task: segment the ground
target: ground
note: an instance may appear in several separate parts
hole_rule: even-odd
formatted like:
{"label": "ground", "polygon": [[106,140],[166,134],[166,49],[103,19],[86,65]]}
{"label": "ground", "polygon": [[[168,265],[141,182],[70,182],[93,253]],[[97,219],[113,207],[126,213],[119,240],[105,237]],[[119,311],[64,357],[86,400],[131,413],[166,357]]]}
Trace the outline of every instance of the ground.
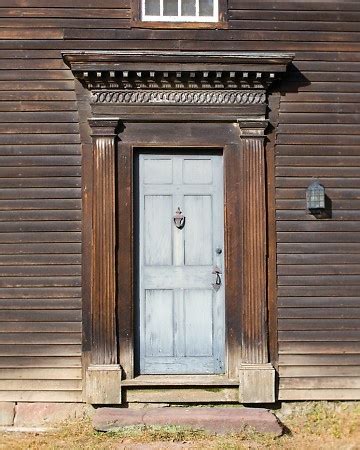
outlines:
{"label": "ground", "polygon": [[144,449],[148,448],[165,449],[171,448],[244,449],[272,449],[323,450],[353,450],[360,449],[360,403],[356,405],[343,404],[339,402],[328,403],[322,402],[304,403],[289,415],[281,416],[286,429],[284,435],[279,438],[259,434],[250,430],[236,435],[222,436],[211,436],[199,431],[192,431],[175,427],[147,428],[149,429],[129,428],[119,433],[98,433],[93,431],[90,420],[83,420],[65,424],[60,428],[51,432],[43,433],[0,433],[0,450],[8,450],[67,449],[71,450],[122,449]]}

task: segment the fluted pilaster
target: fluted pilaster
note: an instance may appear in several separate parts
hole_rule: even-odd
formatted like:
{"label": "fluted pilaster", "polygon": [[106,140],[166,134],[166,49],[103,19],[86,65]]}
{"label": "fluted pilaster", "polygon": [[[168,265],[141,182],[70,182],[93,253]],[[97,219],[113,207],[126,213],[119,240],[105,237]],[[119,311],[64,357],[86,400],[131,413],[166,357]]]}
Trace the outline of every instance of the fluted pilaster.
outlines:
{"label": "fluted pilaster", "polygon": [[239,122],[242,145],[242,209],[243,257],[242,326],[242,354],[239,370],[240,383],[239,398],[241,403],[271,403],[275,401],[275,370],[269,362],[268,345],[267,302],[267,281],[266,252],[267,241],[266,224],[265,159],[264,132],[267,125],[267,121]]}
{"label": "fluted pilaster", "polygon": [[116,325],[116,281],[115,250],[116,242],[115,219],[115,126],[93,127],[93,206],[92,251],[92,331],[91,364],[116,364],[118,359],[117,350]]}
{"label": "fluted pilaster", "polygon": [[116,323],[116,269],[115,252],[116,240],[115,217],[115,129],[118,121],[109,119],[92,119],[88,121],[92,129],[93,149],[92,224],[92,239],[91,322],[91,341],[90,364],[87,368],[86,375],[86,398],[89,403],[98,404],[121,404],[121,368],[119,364]]}
{"label": "fluted pilaster", "polygon": [[240,125],[242,140],[242,148],[243,192],[242,198],[243,212],[243,224],[242,228],[244,252],[243,267],[243,289],[242,322],[243,329],[242,342],[242,363],[249,364],[263,364],[268,362],[267,310],[266,287],[266,217],[264,133],[266,122],[242,123]]}

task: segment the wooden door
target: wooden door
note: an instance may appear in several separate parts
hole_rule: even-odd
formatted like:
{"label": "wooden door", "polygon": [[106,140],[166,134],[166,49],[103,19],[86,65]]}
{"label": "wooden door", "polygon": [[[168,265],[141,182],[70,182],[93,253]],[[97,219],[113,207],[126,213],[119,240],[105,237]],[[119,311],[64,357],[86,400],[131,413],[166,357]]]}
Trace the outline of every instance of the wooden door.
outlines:
{"label": "wooden door", "polygon": [[223,163],[221,155],[162,154],[140,154],[138,173],[139,192],[138,237],[138,295],[139,299],[138,312],[138,351],[139,373],[144,374],[215,374],[224,372],[224,327],[224,280]]}

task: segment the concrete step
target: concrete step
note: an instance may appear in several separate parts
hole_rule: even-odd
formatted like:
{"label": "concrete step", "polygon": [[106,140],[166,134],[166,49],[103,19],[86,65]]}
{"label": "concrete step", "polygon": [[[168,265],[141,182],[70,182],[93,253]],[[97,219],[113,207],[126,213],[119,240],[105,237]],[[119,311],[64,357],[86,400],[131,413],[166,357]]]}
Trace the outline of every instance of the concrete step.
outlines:
{"label": "concrete step", "polygon": [[250,426],[257,431],[263,433],[272,433],[273,435],[280,436],[284,430],[274,414],[270,410],[259,408],[248,408],[192,407],[187,408],[182,407],[147,408],[140,410],[121,408],[102,407],[97,409],[93,418],[93,425],[96,430],[101,431],[113,431],[120,430],[127,426],[159,426],[172,425],[188,427],[194,429],[198,429],[214,433],[238,433]]}

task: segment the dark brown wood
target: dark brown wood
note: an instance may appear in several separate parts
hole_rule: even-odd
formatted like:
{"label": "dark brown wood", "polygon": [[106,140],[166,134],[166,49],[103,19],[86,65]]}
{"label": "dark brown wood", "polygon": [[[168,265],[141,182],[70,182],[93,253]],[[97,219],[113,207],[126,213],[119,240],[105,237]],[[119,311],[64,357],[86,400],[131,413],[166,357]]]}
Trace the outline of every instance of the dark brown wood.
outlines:
{"label": "dark brown wood", "polygon": [[277,292],[277,263],[276,208],[276,198],[275,155],[275,147],[276,129],[279,121],[280,99],[279,93],[274,92],[269,97],[269,125],[265,143],[266,182],[267,228],[267,296],[268,312],[269,350],[269,359],[273,366],[278,370],[278,335]]}
{"label": "dark brown wood", "polygon": [[88,282],[82,282],[82,370],[83,392],[86,388],[85,383],[87,369],[91,361],[91,340],[92,336],[91,332],[92,320],[91,296],[92,262],[92,224],[93,178],[93,162],[91,132],[89,124],[87,119],[90,115],[90,110],[88,102],[88,94],[76,80],[75,82],[75,88],[78,101],[77,102],[79,121],[79,128],[82,145],[82,171],[81,175],[82,181],[82,256],[82,280],[88,280]]}
{"label": "dark brown wood", "polygon": [[[309,330],[313,330],[315,329],[320,331],[325,330],[329,331],[335,330],[339,330],[346,334],[347,330],[358,330],[360,323],[359,319],[345,319],[339,320],[339,318],[335,319],[329,319],[325,318],[323,319],[296,319],[288,320],[290,319],[279,320],[279,330],[289,330],[293,331],[302,330],[304,331]],[[309,360],[308,365],[311,365],[310,362]]]}
{"label": "dark brown wood", "polygon": [[17,311],[19,310],[10,311],[4,310],[0,312],[0,321],[6,321],[10,322],[15,321],[28,321],[26,320],[37,322],[50,322],[54,321],[59,322],[69,322],[72,318],[78,321],[80,318],[80,312],[58,310],[54,310],[50,313],[46,311],[38,310],[31,310]]}
{"label": "dark brown wood", "polygon": [[133,20],[130,25],[135,28],[157,29],[161,30],[166,29],[180,29],[184,30],[203,29],[228,29],[228,23],[224,21],[212,22],[197,22],[196,24],[187,22],[165,22],[161,21],[157,22],[155,21],[147,22],[139,20]]}
{"label": "dark brown wood", "polygon": [[[343,276],[356,275],[360,252],[359,244],[355,242],[359,217],[359,204],[355,197],[359,186],[359,136],[348,134],[349,126],[358,124],[358,91],[360,51],[358,28],[360,9],[357,1],[290,1],[230,0],[228,8],[228,29],[169,29],[167,24],[159,24],[160,28],[130,28],[131,3],[127,0],[101,0],[59,0],[55,8],[49,7],[49,0],[3,0],[1,6],[0,76],[2,133],[0,152],[3,157],[11,157],[14,165],[0,169],[1,234],[16,233],[20,242],[14,242],[15,235],[10,236],[11,242],[0,244],[0,262],[17,287],[0,288],[1,306],[5,311],[49,308],[69,311],[69,322],[51,322],[55,316],[48,315],[49,322],[32,322],[36,316],[26,316],[27,322],[2,322],[2,331],[16,333],[22,329],[34,335],[61,330],[80,330],[78,308],[74,309],[82,297],[84,334],[89,337],[89,257],[91,225],[91,149],[87,144],[82,147],[82,160],[73,165],[68,164],[80,151],[79,143],[87,140],[71,126],[78,122],[77,113],[80,103],[76,103],[73,75],[61,61],[60,52],[68,50],[140,50],[269,51],[290,51],[296,53],[294,65],[286,76],[286,84],[278,85],[281,92],[280,113],[275,145],[276,159],[276,186],[280,188],[276,213],[279,238],[277,260],[280,288],[278,301],[281,308],[324,308],[324,316],[333,308],[346,315],[347,308],[358,308],[358,288],[350,285]],[[306,386],[306,378],[314,376],[336,378],[358,374],[359,359],[353,360],[357,365],[347,365],[350,355],[337,354],[323,365],[323,355],[304,355],[300,361],[288,354],[280,356],[280,377],[294,377]],[[80,242],[49,242],[49,233],[71,233],[77,229],[83,209],[83,252],[82,294],[79,287],[46,287],[47,279],[43,274],[44,286],[22,287],[32,277],[40,278],[40,271],[30,272],[29,266],[66,266],[79,265]],[[358,319],[280,319],[279,343],[287,338],[281,329],[294,328],[294,333],[321,333],[324,341],[330,341],[336,327],[338,341],[359,340],[354,333],[359,329]],[[23,375],[28,379],[60,377],[64,367],[81,363],[78,357],[21,357],[0,357],[1,366],[16,377],[22,365],[30,366]],[[305,212],[302,192],[313,177],[321,178],[333,200],[332,220],[319,221]],[[332,388],[318,389],[313,396],[310,389],[287,389],[281,384],[280,396],[285,399],[312,398],[320,393],[323,398],[359,397],[359,390]],[[48,384],[49,391],[12,392],[10,400],[80,400],[71,390],[55,397],[55,386]],[[309,286],[281,285],[292,277],[315,274],[334,277],[334,286],[313,285]],[[207,145],[200,126],[194,123],[182,129],[191,145]],[[271,305],[270,283],[275,283],[271,251],[271,224],[268,220],[269,251],[268,292]],[[209,131],[209,141],[222,146],[218,126]],[[45,156],[56,158],[64,156],[64,165],[50,165]],[[271,335],[275,320],[269,313],[270,354],[274,353]],[[164,133],[164,125],[155,125],[151,138],[154,144],[157,133]],[[228,143],[237,143],[231,126],[224,126],[224,133],[232,136]],[[295,233],[316,234],[316,242],[303,242],[304,234]],[[36,242],[25,243],[23,233],[31,233]],[[133,124],[124,133],[130,142],[133,138]],[[80,112],[81,129],[90,114]],[[77,194],[81,179],[83,188],[82,205]],[[172,128],[175,140],[182,140],[182,135]],[[339,198],[341,188],[345,190],[349,198]],[[38,189],[49,189],[44,200]],[[350,236],[339,239],[337,233],[343,231]],[[89,343],[84,340],[85,361]],[[4,385],[0,390],[1,395],[7,395]],[[106,107],[103,111],[107,116],[112,112]],[[141,143],[146,144],[147,130]],[[272,178],[267,164],[267,177]],[[180,119],[186,120],[187,110]]]}
{"label": "dark brown wood", "polygon": [[[140,71],[154,70],[167,72],[180,70],[191,71],[244,71],[267,74],[268,73],[282,73],[286,71],[286,67],[292,60],[294,55],[286,52],[262,53],[248,53],[236,51],[228,52],[224,51],[218,52],[170,51],[154,51],[150,50],[136,51],[125,51],[102,52],[98,51],[62,51],[64,62],[76,73],[80,71],[112,71],[117,70]],[[144,32],[138,30],[133,32],[141,36]],[[119,38],[126,38],[124,33]],[[172,32],[176,36],[177,32]],[[59,63],[55,60],[54,64]]]}
{"label": "dark brown wood", "polygon": [[117,231],[117,309],[118,334],[120,355],[120,363],[125,377],[130,379],[134,377],[134,309],[134,253],[133,208],[134,193],[133,182],[133,147],[131,144],[119,143],[118,149],[117,168],[117,189],[118,193],[117,208],[118,212]]}
{"label": "dark brown wood", "polygon": [[238,376],[238,366],[241,359],[241,332],[242,328],[241,317],[241,302],[242,282],[241,269],[243,265],[243,235],[239,229],[242,222],[242,213],[241,202],[239,202],[239,187],[242,183],[241,168],[242,155],[238,145],[233,144],[224,146],[224,168],[225,190],[225,247],[226,283],[226,319],[227,341],[228,363],[228,370],[230,378]]}
{"label": "dark brown wood", "polygon": [[98,365],[116,364],[118,359],[116,333],[116,288],[115,265],[115,247],[116,243],[115,226],[115,132],[116,120],[115,123],[99,128],[92,122],[93,144],[93,196],[92,279],[91,306],[92,317],[91,340],[91,363]]}
{"label": "dark brown wood", "polygon": [[335,341],[344,342],[348,341],[355,342],[358,340],[360,333],[358,330],[348,331],[346,341],[343,340],[343,332],[337,330],[333,330],[330,337],[328,331],[281,331],[279,335],[282,339],[283,342],[322,342],[325,340],[328,342]]}
{"label": "dark brown wood", "polygon": [[2,308],[5,309],[43,309],[57,309],[61,308],[72,309],[81,309],[81,298],[72,298],[68,299],[64,299],[59,299],[55,300],[49,299],[1,299],[0,302]]}
{"label": "dark brown wood", "polygon": [[242,276],[243,280],[242,313],[242,362],[248,364],[263,364],[268,362],[268,338],[267,315],[267,281],[266,277],[267,265],[266,258],[267,252],[265,178],[265,164],[264,133],[267,123],[240,122],[240,129],[242,144],[242,183],[241,187],[242,203],[242,210],[243,256],[243,267]]}

